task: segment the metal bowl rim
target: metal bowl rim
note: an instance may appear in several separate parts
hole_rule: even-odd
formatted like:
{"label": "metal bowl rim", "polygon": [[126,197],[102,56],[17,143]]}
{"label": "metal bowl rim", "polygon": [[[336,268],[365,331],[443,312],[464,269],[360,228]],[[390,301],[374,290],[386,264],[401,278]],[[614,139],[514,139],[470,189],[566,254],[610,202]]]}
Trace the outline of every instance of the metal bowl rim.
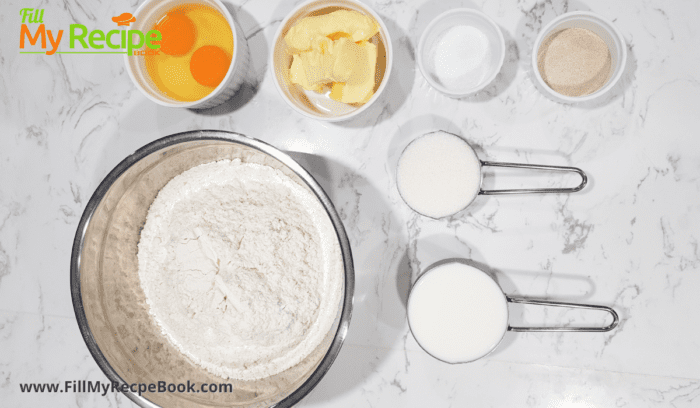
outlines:
{"label": "metal bowl rim", "polygon": [[[84,242],[85,233],[93,215],[104,197],[115,181],[133,165],[149,155],[167,147],[184,142],[211,140],[237,143],[260,151],[278,160],[285,165],[304,181],[322,203],[333,224],[340,245],[344,265],[345,285],[340,321],[331,345],[318,366],[307,380],[289,395],[273,406],[278,407],[289,407],[297,403],[313,389],[327,372],[337,356],[346,337],[352,313],[355,279],[351,248],[343,224],[329,197],[311,174],[287,154],[267,143],[238,133],[218,130],[198,130],[178,133],[158,139],[142,147],[121,161],[101,182],[88,202],[78,225],[72,248],[70,270],[70,287],[73,307],[81,334],[93,358],[110,381],[122,384],[127,384],[117,373],[102,353],[88,324],[81,295],[80,274],[80,259]],[[141,407],[154,408],[159,406],[130,390],[124,394],[132,401]]]}

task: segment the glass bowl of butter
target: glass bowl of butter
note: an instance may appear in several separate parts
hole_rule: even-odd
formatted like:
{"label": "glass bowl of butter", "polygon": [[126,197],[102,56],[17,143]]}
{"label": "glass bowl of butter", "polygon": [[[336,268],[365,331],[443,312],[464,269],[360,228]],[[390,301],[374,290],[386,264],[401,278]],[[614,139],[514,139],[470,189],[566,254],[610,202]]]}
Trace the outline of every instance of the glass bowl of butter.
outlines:
{"label": "glass bowl of butter", "polygon": [[307,117],[325,121],[340,121],[349,119],[361,113],[377,100],[387,84],[391,70],[393,53],[391,41],[387,27],[378,15],[361,2],[350,0],[318,1],[312,0],[299,5],[284,19],[275,35],[274,46],[271,51],[271,67],[275,84],[282,98],[296,111]]}

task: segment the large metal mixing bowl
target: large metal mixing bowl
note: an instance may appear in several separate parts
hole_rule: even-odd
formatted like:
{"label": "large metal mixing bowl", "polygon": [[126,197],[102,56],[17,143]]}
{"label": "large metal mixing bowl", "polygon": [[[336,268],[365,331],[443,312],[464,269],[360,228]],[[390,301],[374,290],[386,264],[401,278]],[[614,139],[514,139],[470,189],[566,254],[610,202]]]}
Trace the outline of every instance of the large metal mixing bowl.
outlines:
{"label": "large metal mixing bowl", "polygon": [[[74,309],[82,335],[94,359],[110,381],[122,384],[179,384],[194,383],[197,391],[202,384],[231,384],[231,392],[142,392],[126,391],[126,396],[142,407],[223,407],[288,407],[299,401],[320,381],[335,359],[345,338],[350,320],[354,287],[354,274],[350,246],[343,226],[329,198],[310,174],[289,156],[266,143],[238,134],[221,131],[192,131],[169,136],[150,143],[126,158],[107,175],[90,199],[79,223],[72,250],[71,269],[71,291]],[[344,267],[344,283],[334,323],[321,344],[299,364],[276,375],[254,381],[224,380],[195,365],[168,342],[149,315],[144,293],[139,284],[137,253],[137,244],[150,206],[160,189],[175,176],[197,165],[219,160],[238,158],[245,162],[263,164],[278,169],[314,194],[323,205],[336,232]]]}

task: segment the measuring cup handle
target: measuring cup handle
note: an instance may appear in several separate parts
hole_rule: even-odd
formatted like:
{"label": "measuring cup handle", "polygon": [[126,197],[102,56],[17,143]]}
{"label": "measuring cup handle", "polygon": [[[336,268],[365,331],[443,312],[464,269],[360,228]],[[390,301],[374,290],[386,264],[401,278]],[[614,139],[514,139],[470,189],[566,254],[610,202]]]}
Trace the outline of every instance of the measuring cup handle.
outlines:
{"label": "measuring cup handle", "polygon": [[511,194],[540,193],[570,193],[582,190],[587,185],[587,177],[583,170],[575,167],[556,166],[515,163],[481,161],[482,166],[499,167],[522,168],[540,170],[575,172],[581,176],[582,180],[578,186],[570,188],[550,188],[528,189],[516,189],[494,190],[480,190],[478,194],[488,195]]}
{"label": "measuring cup handle", "polygon": [[612,323],[604,327],[520,327],[508,327],[508,331],[521,332],[607,332],[612,330],[619,324],[619,316],[611,307],[583,304],[570,303],[531,299],[506,297],[507,301],[511,303],[532,304],[537,305],[585,309],[600,310],[609,313],[613,318]]}

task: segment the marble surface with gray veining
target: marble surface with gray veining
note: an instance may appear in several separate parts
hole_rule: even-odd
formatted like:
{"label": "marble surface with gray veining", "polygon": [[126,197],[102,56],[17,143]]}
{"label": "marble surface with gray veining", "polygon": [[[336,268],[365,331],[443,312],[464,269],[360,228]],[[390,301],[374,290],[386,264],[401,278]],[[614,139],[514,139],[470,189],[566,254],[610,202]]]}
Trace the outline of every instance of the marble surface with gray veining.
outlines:
{"label": "marble surface with gray veining", "polygon": [[[306,119],[290,109],[277,93],[268,67],[271,42],[280,22],[298,1],[228,1],[252,48],[252,80],[226,105],[203,112],[166,108],[149,101],[131,84],[121,55],[19,55],[20,8],[44,7],[46,28],[62,28],[77,22],[92,28],[112,27],[111,17],[137,8],[139,2],[70,0],[29,4],[15,0],[2,0],[0,12],[0,407],[132,407],[132,402],[118,393],[21,394],[19,383],[106,379],[88,352],[77,326],[69,291],[69,260],[74,234],[85,205],[98,184],[117,163],[143,145],[168,134],[202,128],[232,130],[263,140],[292,153],[324,186],[342,217],[353,249],[357,277],[353,316],[346,342],[328,374],[299,405],[305,407],[700,407],[700,112],[700,37],[698,1],[426,0],[366,0],[387,23],[395,50],[394,70],[387,88],[376,105],[351,122],[332,124]],[[620,327],[609,333],[508,333],[496,351],[478,362],[453,366],[435,360],[420,349],[407,328],[405,304],[410,284],[427,265],[448,257],[465,257],[496,276],[507,294],[613,306],[620,313]],[[588,172],[589,186],[573,195],[481,196],[466,210],[445,220],[431,220],[413,214],[399,198],[393,172],[402,148],[416,136],[440,128],[466,137],[483,160],[577,166]],[[628,62],[621,81],[608,98],[578,106],[561,105],[544,97],[531,81],[530,50],[538,31],[559,13],[589,9],[615,22],[628,44]],[[429,87],[416,66],[415,50],[421,32],[436,14],[458,5],[481,9],[499,23],[507,43],[506,61],[497,79],[481,93],[461,100],[449,99]],[[511,306],[511,324],[604,325],[606,317],[593,312]],[[577,181],[563,177],[530,177],[507,171],[486,174],[487,186],[561,185]]]}

